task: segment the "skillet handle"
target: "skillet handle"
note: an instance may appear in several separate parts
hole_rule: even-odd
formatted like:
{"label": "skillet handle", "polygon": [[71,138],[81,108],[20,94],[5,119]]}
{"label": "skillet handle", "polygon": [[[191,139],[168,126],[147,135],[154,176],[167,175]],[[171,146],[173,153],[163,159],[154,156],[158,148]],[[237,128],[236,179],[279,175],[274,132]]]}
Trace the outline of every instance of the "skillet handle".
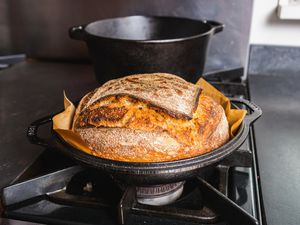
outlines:
{"label": "skillet handle", "polygon": [[230,101],[233,103],[237,103],[242,104],[246,106],[252,111],[251,113],[246,115],[244,119],[246,123],[251,124],[257,120],[262,114],[262,112],[261,108],[252,102],[249,101],[245,99],[242,99],[230,98]]}
{"label": "skillet handle", "polygon": [[86,40],[86,36],[85,25],[77,25],[79,26],[74,26],[69,29],[69,35],[72,39],[79,40]]}
{"label": "skillet handle", "polygon": [[50,122],[52,122],[52,115],[50,116],[48,116],[35,121],[32,123],[30,125],[27,130],[27,137],[30,143],[41,146],[45,147],[49,147],[48,143],[43,139],[39,137],[38,136],[38,128],[42,125],[46,124]]}
{"label": "skillet handle", "polygon": [[225,25],[219,22],[210,20],[207,20],[203,22],[208,24],[212,27],[213,31],[213,34],[219,33],[219,32],[223,31],[223,30],[225,26]]}

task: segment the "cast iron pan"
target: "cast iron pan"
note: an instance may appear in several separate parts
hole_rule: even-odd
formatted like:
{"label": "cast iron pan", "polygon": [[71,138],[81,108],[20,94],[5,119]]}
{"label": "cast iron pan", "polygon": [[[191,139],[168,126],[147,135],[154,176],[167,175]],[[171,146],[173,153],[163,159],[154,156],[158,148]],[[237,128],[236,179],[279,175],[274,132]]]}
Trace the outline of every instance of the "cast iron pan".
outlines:
{"label": "cast iron pan", "polygon": [[151,163],[135,163],[116,161],[101,158],[90,155],[71,146],[63,140],[60,137],[57,133],[53,131],[51,126],[51,139],[43,139],[37,136],[38,128],[42,125],[49,123],[52,125],[52,119],[53,115],[42,118],[32,123],[28,129],[27,136],[30,142],[34,144],[57,149],[66,155],[74,159],[81,164],[98,169],[103,170],[110,174],[115,178],[126,183],[136,185],[145,185],[166,183],[170,183],[188,179],[194,176],[209,166],[213,166],[226,157],[241,146],[247,137],[249,132],[250,126],[253,122],[261,116],[262,112],[260,108],[253,103],[246,100],[238,99],[230,99],[234,106],[235,103],[244,105],[251,110],[251,113],[247,114],[236,135],[236,136],[227,143],[219,148],[208,153],[194,157],[175,161]]}
{"label": "cast iron pan", "polygon": [[200,76],[203,72],[206,56],[212,36],[222,31],[225,25],[217,21],[205,20],[196,20],[185,18],[172,17],[150,16],[135,15],[124,17],[107,19],[95,21],[91,23],[70,27],[69,34],[72,39],[84,41],[88,47],[89,53],[94,65],[96,78],[100,84],[104,83],[109,80],[132,74],[163,72],[179,75],[188,81],[195,83],[199,80]]}

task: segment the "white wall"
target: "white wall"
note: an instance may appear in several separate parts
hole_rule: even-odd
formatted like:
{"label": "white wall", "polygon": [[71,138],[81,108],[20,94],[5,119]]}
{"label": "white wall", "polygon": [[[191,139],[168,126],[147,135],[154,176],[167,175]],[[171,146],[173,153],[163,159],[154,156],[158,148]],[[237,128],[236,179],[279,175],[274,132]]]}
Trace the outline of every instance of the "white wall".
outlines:
{"label": "white wall", "polygon": [[300,20],[280,20],[277,15],[277,8],[278,0],[254,0],[253,12],[252,19],[250,39],[250,44],[276,45],[291,46],[300,46]]}

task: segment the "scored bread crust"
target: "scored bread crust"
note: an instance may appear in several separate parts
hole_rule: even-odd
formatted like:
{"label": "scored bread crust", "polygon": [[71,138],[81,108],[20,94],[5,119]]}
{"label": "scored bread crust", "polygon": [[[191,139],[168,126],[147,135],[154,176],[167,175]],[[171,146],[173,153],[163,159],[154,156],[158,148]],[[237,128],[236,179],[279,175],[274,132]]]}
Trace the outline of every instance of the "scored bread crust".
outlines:
{"label": "scored bread crust", "polygon": [[108,81],[99,88],[95,90],[93,94],[85,103],[83,107],[83,110],[93,105],[103,98],[116,95],[121,96],[130,96],[146,102],[151,105],[159,107],[174,117],[191,119],[196,108],[201,90],[200,87],[188,82],[181,78],[172,74],[160,73],[156,73],[152,74],[140,74],[128,76],[121,78]]}
{"label": "scored bread crust", "polygon": [[[105,95],[101,89],[105,84],[101,87],[91,92],[84,96],[77,107],[73,121],[73,129],[87,144],[92,150],[92,154],[99,157],[113,160],[133,162],[158,162],[176,160],[196,156],[210,151],[221,146],[229,140],[229,129],[227,119],[223,108],[211,98],[203,94],[199,95],[195,97],[197,91],[193,94],[189,95],[190,98],[197,98],[196,103],[193,99],[180,100],[187,105],[195,102],[195,105],[183,108],[191,110],[192,114],[188,116],[188,110],[179,112],[172,109],[167,100],[165,109],[163,99],[157,99],[158,104],[149,99],[138,96],[134,91],[130,93],[130,88],[137,88],[125,83],[123,89],[127,89],[127,94],[119,91],[109,92]],[[151,81],[151,76],[160,77],[160,82],[168,83],[168,78],[173,78],[174,75],[162,74],[142,74],[133,76],[137,78],[143,77],[142,82],[146,80]],[[176,86],[180,91],[175,92],[171,90],[169,93],[164,93],[165,96],[171,95],[172,99],[180,98],[181,90]],[[185,85],[187,82],[181,79],[176,80],[180,87],[181,83]],[[191,90],[200,90],[196,88],[192,89],[194,85],[189,83]],[[157,84],[153,81],[152,89]],[[133,77],[128,75],[127,79]],[[188,94],[183,97],[188,98]]]}

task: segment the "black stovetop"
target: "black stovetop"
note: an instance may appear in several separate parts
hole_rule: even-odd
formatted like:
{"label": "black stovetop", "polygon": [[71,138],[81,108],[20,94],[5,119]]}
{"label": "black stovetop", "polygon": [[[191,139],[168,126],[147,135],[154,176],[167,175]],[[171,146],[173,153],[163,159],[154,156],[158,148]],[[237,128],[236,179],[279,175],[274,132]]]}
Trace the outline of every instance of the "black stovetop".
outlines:
{"label": "black stovetop", "polygon": [[[55,161],[64,160],[57,154],[29,143],[25,135],[28,125],[36,119],[60,110],[63,104],[61,100],[63,89],[73,101],[97,86],[92,67],[92,65],[31,60],[30,59],[4,70],[0,70],[0,126],[2,130],[0,141],[0,189],[8,185],[30,167],[41,153],[46,154],[56,154],[54,161],[48,160],[42,160],[44,167],[38,167],[41,173],[56,165]],[[251,100],[260,106],[263,111],[263,116],[254,124],[255,136],[255,150],[257,157],[256,164],[259,163],[259,178],[264,205],[263,217],[268,225],[286,224],[293,225],[299,224],[300,218],[300,207],[299,203],[300,193],[299,139],[300,125],[299,115],[300,110],[299,105],[300,92],[299,90],[300,76],[290,74],[288,68],[280,70],[274,70],[281,75],[264,74],[248,75],[249,88]],[[15,224],[0,217],[0,222]]]}
{"label": "black stovetop", "polygon": [[[218,167],[211,169],[205,177],[199,177],[192,180],[186,181],[182,197],[174,203],[164,206],[149,206],[138,203],[135,197],[135,187],[129,187],[118,184],[105,174],[98,171],[83,168],[76,165],[70,160],[53,149],[46,149],[35,161],[12,185],[4,189],[3,196],[5,208],[4,217],[42,223],[65,224],[116,224],[122,222],[128,224],[239,224],[262,224],[262,212],[259,183],[257,174],[256,155],[252,131],[252,128],[249,137],[237,152],[229,158],[225,159]],[[211,83],[228,96],[248,98],[247,84],[233,75],[229,80],[220,80],[218,76],[210,76]],[[93,185],[93,191],[84,191],[88,183]]]}

